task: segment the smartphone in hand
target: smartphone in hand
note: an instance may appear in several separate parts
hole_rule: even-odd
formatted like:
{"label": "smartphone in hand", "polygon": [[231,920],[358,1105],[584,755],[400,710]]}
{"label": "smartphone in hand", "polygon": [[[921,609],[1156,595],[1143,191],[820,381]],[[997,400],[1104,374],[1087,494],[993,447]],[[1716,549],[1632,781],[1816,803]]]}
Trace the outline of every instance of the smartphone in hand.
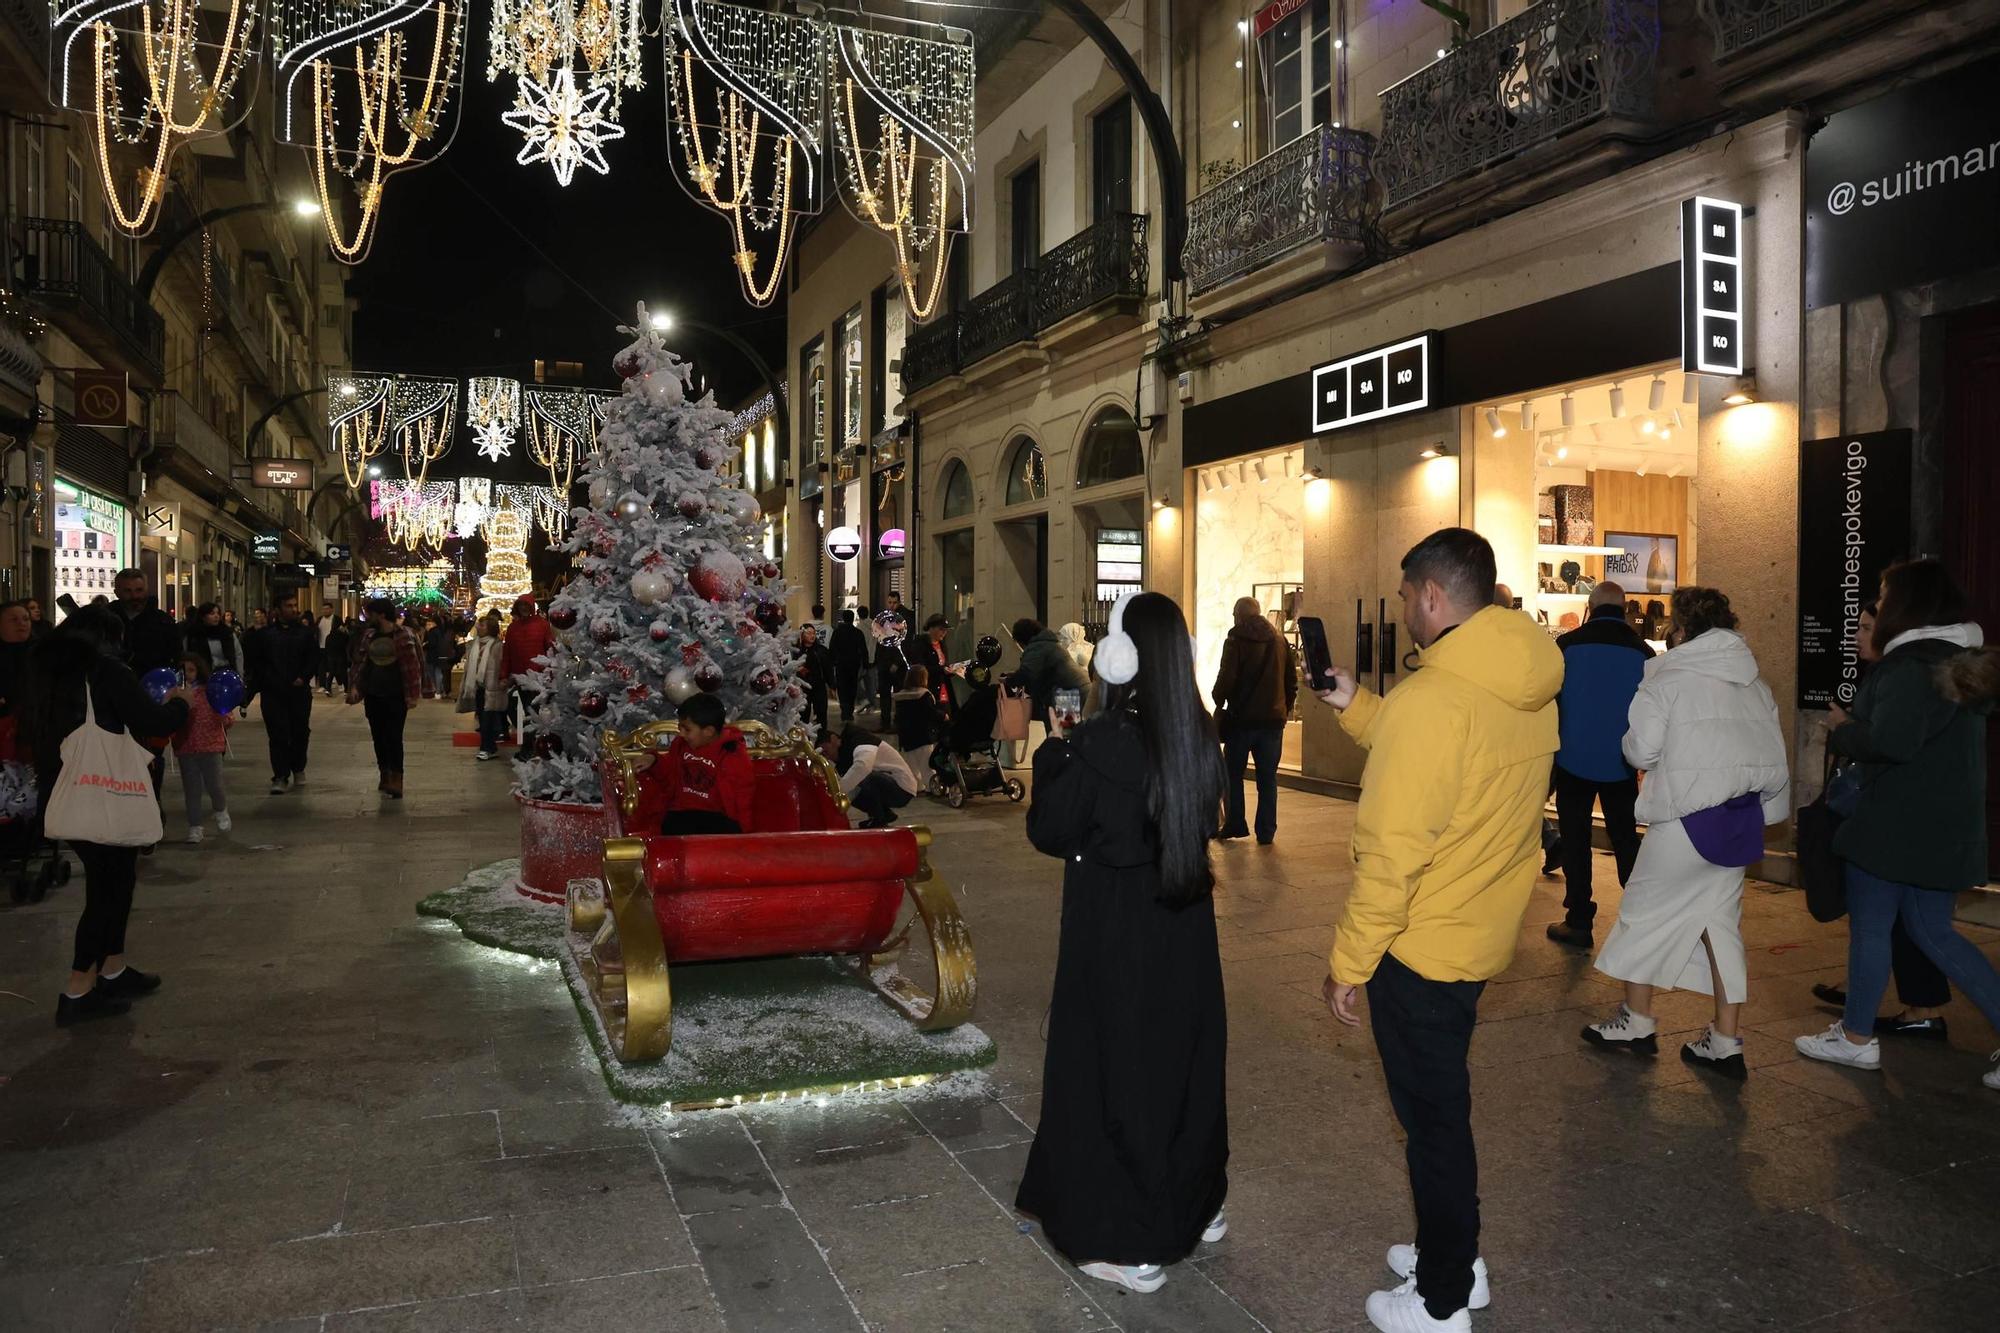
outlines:
{"label": "smartphone in hand", "polygon": [[1059,688],[1053,691],[1051,699],[1053,711],[1056,715],[1060,726],[1065,732],[1075,727],[1080,720],[1082,704],[1082,691],[1075,688]]}
{"label": "smartphone in hand", "polygon": [[1308,686],[1314,693],[1336,688],[1333,664],[1328,640],[1322,620],[1312,616],[1301,616],[1297,621],[1306,664]]}

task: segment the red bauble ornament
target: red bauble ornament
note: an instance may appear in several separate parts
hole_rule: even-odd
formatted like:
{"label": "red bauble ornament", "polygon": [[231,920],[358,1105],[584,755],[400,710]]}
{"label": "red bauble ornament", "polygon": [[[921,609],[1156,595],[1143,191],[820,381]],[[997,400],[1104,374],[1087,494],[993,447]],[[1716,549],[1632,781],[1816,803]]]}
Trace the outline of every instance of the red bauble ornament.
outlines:
{"label": "red bauble ornament", "polygon": [[702,649],[698,643],[687,643],[682,646],[681,653],[684,664],[691,667],[697,665],[702,659]]}
{"label": "red bauble ornament", "polygon": [[747,573],[741,560],[726,551],[711,551],[701,558],[696,568],[689,573],[688,582],[698,595],[712,602],[734,600],[743,590]]}
{"label": "red bauble ornament", "polygon": [[616,640],[619,636],[620,628],[616,622],[608,620],[595,622],[592,628],[592,636],[598,644],[607,646]]}
{"label": "red bauble ornament", "polygon": [[695,679],[697,685],[703,692],[712,692],[720,688],[724,680],[724,675],[720,667],[712,662],[706,662],[696,670]]}
{"label": "red bauble ornament", "polygon": [[780,576],[781,571],[779,566],[775,563],[767,562],[762,567],[761,571],[764,578],[769,579],[774,579]]}
{"label": "red bauble ornament", "polygon": [[543,733],[536,736],[533,743],[534,752],[538,757],[547,758],[559,753],[562,749],[562,742],[560,736],[552,733]]}
{"label": "red bauble ornament", "polygon": [[553,627],[559,630],[566,631],[574,627],[577,622],[578,616],[574,608],[567,606],[557,606],[551,608],[547,614],[548,619]]}
{"label": "red bauble ornament", "polygon": [[628,380],[639,374],[644,365],[635,352],[628,352],[619,356],[614,362],[614,370],[622,380]]}
{"label": "red bauble ornament", "polygon": [[697,519],[705,512],[708,506],[702,497],[692,494],[685,494],[679,497],[676,507],[682,516],[689,520]]}
{"label": "red bauble ornament", "polygon": [[706,445],[696,448],[695,459],[699,467],[706,471],[713,471],[721,460],[721,456],[714,450]]}
{"label": "red bauble ornament", "polygon": [[767,668],[756,673],[751,682],[753,688],[760,693],[769,693],[778,686],[778,677],[775,671]]}
{"label": "red bauble ornament", "polygon": [[607,710],[608,702],[603,695],[595,693],[585,693],[579,697],[578,708],[581,715],[587,718],[594,719],[600,718]]}
{"label": "red bauble ornament", "polygon": [[649,628],[649,637],[655,644],[667,642],[671,632],[670,627],[664,622],[654,622]]}

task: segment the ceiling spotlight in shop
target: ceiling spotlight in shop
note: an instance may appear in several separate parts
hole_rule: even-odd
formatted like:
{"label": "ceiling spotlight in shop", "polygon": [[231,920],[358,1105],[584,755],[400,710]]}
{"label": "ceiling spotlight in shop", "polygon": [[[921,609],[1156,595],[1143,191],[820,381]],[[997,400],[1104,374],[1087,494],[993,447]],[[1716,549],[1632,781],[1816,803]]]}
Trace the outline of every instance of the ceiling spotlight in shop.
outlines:
{"label": "ceiling spotlight in shop", "polygon": [[[1489,406],[1485,411],[1485,418],[1491,435],[1495,438],[1503,438],[1507,435],[1507,431],[1499,416],[1498,410]],[[1432,453],[1425,456],[1437,456]]]}
{"label": "ceiling spotlight in shop", "polygon": [[1200,482],[1203,496],[1207,496],[1213,493],[1215,489],[1214,477],[1210,472],[1204,471],[1200,473]]}
{"label": "ceiling spotlight in shop", "polygon": [[1614,383],[1609,389],[1610,410],[1613,418],[1622,418],[1625,410],[1625,397],[1622,385]]}
{"label": "ceiling spotlight in shop", "polygon": [[1665,400],[1665,382],[1663,377],[1656,376],[1652,381],[1649,390],[1648,402],[1650,411],[1657,412],[1663,408]]}
{"label": "ceiling spotlight in shop", "polygon": [[1561,420],[1564,427],[1573,427],[1575,423],[1575,402],[1572,394],[1564,393],[1561,402]]}
{"label": "ceiling spotlight in shop", "polygon": [[1267,470],[1265,458],[1258,458],[1253,465],[1260,485],[1270,480]]}
{"label": "ceiling spotlight in shop", "polygon": [[1524,433],[1532,433],[1535,425],[1535,416],[1533,406],[1530,401],[1524,400],[1521,405],[1519,418],[1521,427]]}
{"label": "ceiling spotlight in shop", "polygon": [[1691,405],[1698,403],[1700,377],[1693,374],[1684,374],[1683,396],[1682,403]]}

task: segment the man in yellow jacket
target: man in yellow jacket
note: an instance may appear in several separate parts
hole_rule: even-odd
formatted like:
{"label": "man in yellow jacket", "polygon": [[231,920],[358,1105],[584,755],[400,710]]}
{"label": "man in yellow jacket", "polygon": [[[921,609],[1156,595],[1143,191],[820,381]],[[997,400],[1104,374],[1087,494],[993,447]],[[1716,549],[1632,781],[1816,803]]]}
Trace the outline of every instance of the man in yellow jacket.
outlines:
{"label": "man in yellow jacket", "polygon": [[1541,860],[1540,826],[1559,729],[1555,699],[1563,678],[1563,657],[1547,634],[1520,612],[1494,607],[1495,563],[1491,546],[1475,532],[1454,527],[1432,534],[1404,556],[1400,591],[1407,628],[1420,649],[1421,669],[1385,698],[1360,689],[1343,669],[1319,696],[1340,711],[1342,728],[1368,752],[1353,838],[1354,884],[1338,926],[1325,997],[1338,1020],[1358,1027],[1357,992],[1363,986],[1392,1104],[1404,1128],[1417,1223],[1416,1244],[1392,1247],[1388,1265],[1405,1282],[1370,1296],[1365,1309],[1376,1328],[1396,1333],[1471,1329],[1469,1311],[1491,1298],[1478,1248],[1479,1218],[1467,1054],[1483,984],[1508,966]]}

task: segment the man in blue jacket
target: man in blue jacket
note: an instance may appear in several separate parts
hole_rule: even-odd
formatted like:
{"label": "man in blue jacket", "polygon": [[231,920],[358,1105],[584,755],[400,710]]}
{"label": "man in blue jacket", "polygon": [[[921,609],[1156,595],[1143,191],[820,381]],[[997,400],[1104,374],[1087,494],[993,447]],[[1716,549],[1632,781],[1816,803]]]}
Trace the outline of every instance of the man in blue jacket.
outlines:
{"label": "man in blue jacket", "polygon": [[1601,806],[1621,885],[1628,880],[1640,846],[1634,812],[1638,791],[1637,779],[1621,752],[1630,708],[1652,651],[1624,618],[1625,591],[1609,581],[1599,583],[1589,597],[1587,622],[1557,639],[1566,666],[1559,696],[1560,740],[1553,776],[1562,851],[1566,920],[1547,927],[1547,936],[1558,943],[1591,949],[1596,908],[1592,895],[1592,804]]}

